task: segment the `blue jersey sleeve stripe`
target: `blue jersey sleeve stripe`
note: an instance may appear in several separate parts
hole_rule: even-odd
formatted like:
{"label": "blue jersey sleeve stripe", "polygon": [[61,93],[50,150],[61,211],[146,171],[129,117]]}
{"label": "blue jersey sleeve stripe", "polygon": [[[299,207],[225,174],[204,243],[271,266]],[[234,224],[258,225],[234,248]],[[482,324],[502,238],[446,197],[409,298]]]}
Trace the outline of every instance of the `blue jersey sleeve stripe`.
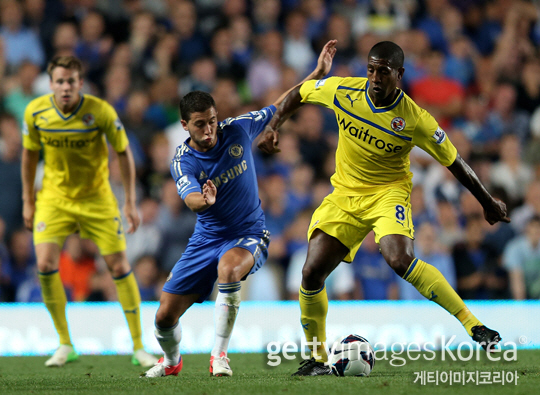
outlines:
{"label": "blue jersey sleeve stripe", "polygon": [[410,137],[402,136],[397,134],[390,130],[382,127],[368,120],[358,116],[350,112],[344,108],[342,107],[337,98],[338,97],[334,97],[334,105],[341,110],[350,116],[367,124],[395,137],[397,137],[406,141],[410,141],[413,139]]}
{"label": "blue jersey sleeve stripe", "polygon": [[48,107],[48,108],[41,110],[40,110],[36,112],[32,113],[32,117],[33,117],[41,113],[51,109],[55,107]]}
{"label": "blue jersey sleeve stripe", "polygon": [[362,89],[349,87],[345,86],[338,86],[337,90],[338,89],[343,89],[355,91],[358,91],[362,92],[366,90],[367,89]]}
{"label": "blue jersey sleeve stripe", "polygon": [[97,127],[89,129],[53,129],[41,128],[35,125],[33,126],[38,130],[46,132],[54,132],[52,133],[61,132],[77,132],[86,133],[96,131],[100,129]]}

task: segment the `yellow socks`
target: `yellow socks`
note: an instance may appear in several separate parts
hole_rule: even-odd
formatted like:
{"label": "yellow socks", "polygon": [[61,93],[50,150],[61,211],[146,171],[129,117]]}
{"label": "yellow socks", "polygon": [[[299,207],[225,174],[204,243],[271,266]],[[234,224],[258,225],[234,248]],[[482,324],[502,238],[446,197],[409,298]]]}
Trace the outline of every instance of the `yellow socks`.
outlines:
{"label": "yellow socks", "polygon": [[59,336],[60,345],[71,345],[71,343],[66,316],[66,310],[67,300],[65,292],[58,270],[46,273],[39,273],[39,278],[41,285],[42,298],[52,318],[54,325]]}
{"label": "yellow socks", "polygon": [[483,325],[470,311],[466,306],[462,310],[455,315],[458,320],[460,321],[467,331],[468,333],[471,337],[473,336],[472,329],[474,326],[478,326]]}
{"label": "yellow socks", "polygon": [[438,304],[459,320],[467,330],[468,334],[472,336],[471,328],[476,325],[482,325],[467,308],[463,301],[442,275],[439,270],[427,263],[417,258],[413,260],[403,278],[414,286],[426,298]]}
{"label": "yellow socks", "polygon": [[322,343],[316,347],[316,356],[311,345],[312,354],[319,362],[326,362],[328,359],[324,343],[326,342],[326,319],[328,308],[328,299],[325,286],[320,289],[312,291],[305,290],[302,286],[300,287],[299,298],[301,313],[301,322],[307,341],[310,342],[316,341]]}
{"label": "yellow socks", "polygon": [[114,278],[117,290],[118,298],[124,312],[132,338],[135,351],[143,348],[142,339],[142,333],[140,315],[140,305],[141,301],[139,289],[132,271],[123,276],[118,278]]}

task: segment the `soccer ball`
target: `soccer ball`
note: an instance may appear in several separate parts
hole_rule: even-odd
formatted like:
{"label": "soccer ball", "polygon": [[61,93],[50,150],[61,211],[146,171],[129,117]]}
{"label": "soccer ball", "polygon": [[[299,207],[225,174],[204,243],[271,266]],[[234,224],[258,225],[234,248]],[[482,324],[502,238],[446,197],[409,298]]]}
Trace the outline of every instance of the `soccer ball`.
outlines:
{"label": "soccer ball", "polygon": [[368,376],[373,368],[375,361],[374,350],[366,339],[358,335],[351,334],[335,342],[332,347],[329,357],[329,364],[335,376]]}

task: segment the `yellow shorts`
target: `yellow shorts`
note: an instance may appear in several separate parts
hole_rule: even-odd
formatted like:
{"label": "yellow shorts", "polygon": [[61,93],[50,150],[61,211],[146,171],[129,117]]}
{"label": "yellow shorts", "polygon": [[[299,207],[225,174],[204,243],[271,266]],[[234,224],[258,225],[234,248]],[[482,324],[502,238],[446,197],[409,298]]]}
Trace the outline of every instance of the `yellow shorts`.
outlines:
{"label": "yellow shorts", "polygon": [[375,194],[363,196],[344,196],[333,193],[327,196],[313,214],[308,232],[308,241],[315,229],[320,229],[329,235],[335,237],[349,249],[349,254],[345,257],[345,262],[352,262],[363,240],[372,229],[375,234],[375,240],[378,244],[383,236],[394,234],[403,235],[413,239],[414,231],[412,219],[410,200],[410,193],[403,189],[397,188],[390,188]]}
{"label": "yellow shorts", "polygon": [[96,243],[102,255],[107,255],[126,250],[126,244],[121,217],[117,202],[114,196],[102,197],[77,201],[60,198],[47,198],[43,199],[38,196],[34,221],[33,236],[35,245],[43,243],[55,243],[62,247],[67,236],[79,231],[81,238],[91,239]]}

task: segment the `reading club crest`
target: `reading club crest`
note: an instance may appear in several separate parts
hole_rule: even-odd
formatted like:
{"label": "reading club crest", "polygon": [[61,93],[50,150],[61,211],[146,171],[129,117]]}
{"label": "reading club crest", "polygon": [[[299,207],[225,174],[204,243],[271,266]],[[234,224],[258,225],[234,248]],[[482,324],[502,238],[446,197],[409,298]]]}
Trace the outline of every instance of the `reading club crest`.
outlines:
{"label": "reading club crest", "polygon": [[229,151],[230,156],[234,158],[238,158],[242,157],[243,153],[243,147],[239,144],[232,144],[229,148],[228,153]]}
{"label": "reading club crest", "polygon": [[95,122],[95,117],[90,113],[86,113],[88,114],[83,115],[82,120],[85,126],[92,126]]}
{"label": "reading club crest", "polygon": [[400,117],[396,117],[392,119],[391,123],[391,127],[394,131],[399,132],[400,132],[405,128],[406,124],[404,119]]}
{"label": "reading club crest", "polygon": [[36,226],[36,230],[37,232],[41,232],[45,230],[46,228],[46,224],[43,221],[39,222]]}

